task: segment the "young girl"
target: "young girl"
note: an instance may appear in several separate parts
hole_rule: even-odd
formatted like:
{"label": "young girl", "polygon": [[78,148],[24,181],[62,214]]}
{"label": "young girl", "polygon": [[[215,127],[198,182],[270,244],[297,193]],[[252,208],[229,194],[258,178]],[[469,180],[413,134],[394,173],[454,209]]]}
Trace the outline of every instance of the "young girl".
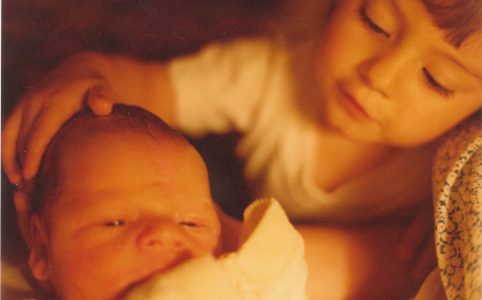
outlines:
{"label": "young girl", "polygon": [[[243,135],[237,150],[246,163],[245,174],[256,196],[267,195],[277,197],[293,220],[317,222],[356,222],[403,212],[430,202],[431,195],[430,178],[431,161],[437,138],[455,125],[480,109],[482,96],[480,52],[482,43],[480,27],[481,4],[478,0],[446,2],[423,0],[345,0],[335,2],[326,23],[319,34],[310,37],[303,47],[287,47],[260,39],[245,40],[209,46],[196,55],[176,59],[166,64],[145,63],[124,57],[87,53],[72,57],[52,73],[41,88],[23,98],[7,121],[3,133],[3,162],[10,181],[20,183],[22,179],[34,176],[45,145],[64,121],[87,104],[98,114],[109,114],[113,102],[136,104],[154,112],[185,132],[192,135],[238,131]],[[17,164],[17,154],[22,164],[22,172]],[[403,250],[405,257],[411,250]]]}

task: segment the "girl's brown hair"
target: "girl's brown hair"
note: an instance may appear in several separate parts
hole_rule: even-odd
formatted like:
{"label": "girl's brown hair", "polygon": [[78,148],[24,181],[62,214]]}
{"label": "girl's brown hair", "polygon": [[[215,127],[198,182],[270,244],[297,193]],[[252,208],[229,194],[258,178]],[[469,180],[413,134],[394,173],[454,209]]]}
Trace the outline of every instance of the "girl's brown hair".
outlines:
{"label": "girl's brown hair", "polygon": [[422,0],[423,3],[428,12],[432,15],[435,25],[446,33],[446,40],[458,48],[471,34],[482,28],[482,0]]}

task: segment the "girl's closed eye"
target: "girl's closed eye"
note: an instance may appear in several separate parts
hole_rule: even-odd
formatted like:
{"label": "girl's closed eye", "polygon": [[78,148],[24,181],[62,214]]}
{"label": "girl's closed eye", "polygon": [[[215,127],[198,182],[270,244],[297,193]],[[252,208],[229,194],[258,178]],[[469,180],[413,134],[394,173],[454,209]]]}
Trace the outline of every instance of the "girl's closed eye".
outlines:
{"label": "girl's closed eye", "polygon": [[453,91],[445,87],[438,82],[431,74],[428,70],[427,68],[423,68],[423,74],[426,81],[429,87],[437,93],[445,97],[447,97],[454,93],[453,92]]}
{"label": "girl's closed eye", "polygon": [[358,16],[364,25],[368,27],[368,29],[376,33],[381,34],[386,37],[389,38],[390,36],[391,35],[373,21],[368,15],[365,7],[361,6],[358,10]]}

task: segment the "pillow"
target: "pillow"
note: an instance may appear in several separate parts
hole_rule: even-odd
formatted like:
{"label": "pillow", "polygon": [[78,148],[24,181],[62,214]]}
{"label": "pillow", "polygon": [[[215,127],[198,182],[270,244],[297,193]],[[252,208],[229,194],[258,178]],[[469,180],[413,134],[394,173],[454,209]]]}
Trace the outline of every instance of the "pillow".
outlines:
{"label": "pillow", "polygon": [[481,218],[482,212],[482,129],[481,114],[480,112],[447,134],[438,150],[434,163],[433,176],[435,219],[435,234],[437,258],[441,277],[448,299],[482,299],[481,293],[482,289],[482,222]]}

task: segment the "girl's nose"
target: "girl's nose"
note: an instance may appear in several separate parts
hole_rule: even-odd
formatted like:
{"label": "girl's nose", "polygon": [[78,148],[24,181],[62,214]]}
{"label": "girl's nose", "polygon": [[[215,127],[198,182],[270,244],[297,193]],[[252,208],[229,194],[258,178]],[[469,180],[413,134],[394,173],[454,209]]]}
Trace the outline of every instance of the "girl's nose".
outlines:
{"label": "girl's nose", "polygon": [[410,60],[410,54],[407,48],[395,47],[389,49],[385,49],[369,57],[360,63],[358,69],[359,75],[364,83],[366,85],[380,94],[385,98],[390,98],[393,89],[397,86],[397,82],[404,77],[404,72]]}
{"label": "girl's nose", "polygon": [[161,250],[183,250],[188,248],[188,243],[186,233],[182,229],[175,221],[163,219],[164,220],[157,220],[148,224],[138,236],[138,243],[139,247],[145,250],[150,250],[154,251]]}

